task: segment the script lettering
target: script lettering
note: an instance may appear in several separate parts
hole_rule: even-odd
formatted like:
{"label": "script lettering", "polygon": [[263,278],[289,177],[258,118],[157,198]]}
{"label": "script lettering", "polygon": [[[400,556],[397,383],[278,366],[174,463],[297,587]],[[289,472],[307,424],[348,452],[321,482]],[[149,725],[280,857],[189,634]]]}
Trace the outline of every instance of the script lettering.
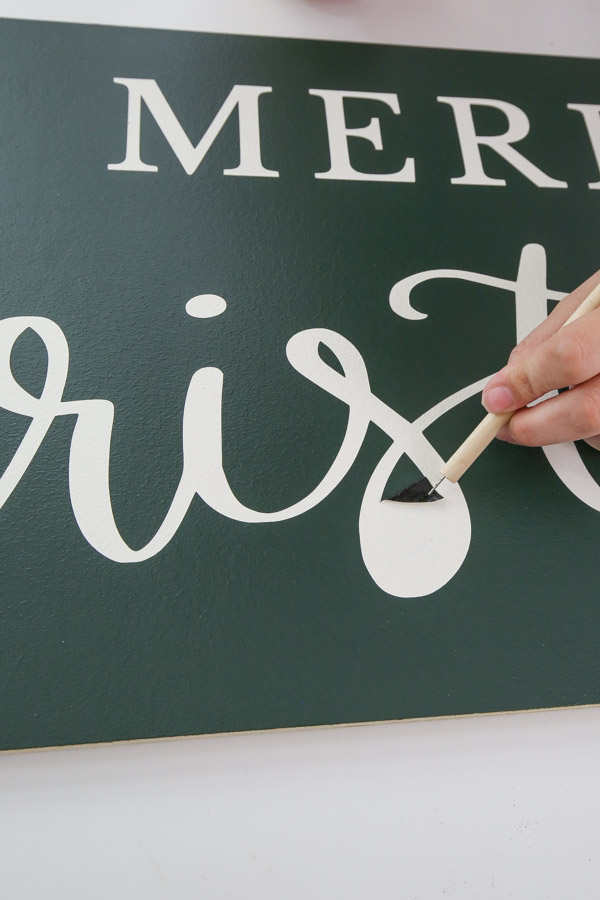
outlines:
{"label": "script lettering", "polygon": [[[45,317],[23,316],[0,320],[0,407],[31,420],[22,441],[0,479],[0,509],[6,505],[57,416],[76,416],[69,455],[69,490],[74,515],[83,536],[99,553],[118,563],[136,563],[152,558],[172,540],[196,495],[218,513],[239,522],[270,525],[301,515],[325,500],[342,481],[356,459],[371,423],[384,432],[392,441],[367,482],[357,525],[364,564],[377,585],[391,595],[405,598],[426,596],[442,588],[460,568],[469,548],[471,528],[467,504],[460,485],[445,484],[443,504],[399,504],[381,500],[389,477],[404,453],[433,481],[443,461],[425,435],[426,429],[447,412],[480,391],[491,373],[440,401],[411,423],[372,393],[364,360],[356,347],[341,335],[324,327],[305,330],[293,335],[287,343],[287,358],[295,371],[349,408],[346,429],[337,454],[313,490],[296,503],[273,513],[245,507],[231,491],[223,465],[222,430],[223,372],[215,367],[202,367],[192,375],[183,406],[182,427],[183,461],[181,476],[170,507],[155,535],[143,548],[131,549],[119,532],[112,510],[109,477],[114,405],[105,399],[63,401],[70,354],[65,335],[56,323]],[[413,322],[427,317],[412,305],[414,289],[424,282],[440,279],[461,279],[515,294],[516,339],[520,340],[547,315],[548,300],[560,300],[564,294],[547,289],[545,250],[538,244],[524,247],[515,281],[457,269],[430,270],[403,278],[391,290],[390,303],[394,313]],[[573,443],[543,448],[554,471],[571,492],[590,507],[600,511],[600,486],[592,478]],[[44,342],[48,359],[45,383],[39,398],[29,393],[13,377],[10,360],[17,339],[29,328]],[[191,317],[208,318],[224,313],[227,302],[215,295],[198,295],[185,306]],[[318,352],[322,344],[336,356],[341,372],[326,363]]]}

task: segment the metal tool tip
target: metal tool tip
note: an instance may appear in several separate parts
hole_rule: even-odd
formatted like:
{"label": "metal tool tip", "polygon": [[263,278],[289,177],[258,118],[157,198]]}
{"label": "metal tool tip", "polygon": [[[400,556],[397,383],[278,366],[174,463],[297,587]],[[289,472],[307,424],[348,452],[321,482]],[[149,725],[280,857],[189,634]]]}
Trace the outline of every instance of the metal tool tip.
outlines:
{"label": "metal tool tip", "polygon": [[427,502],[431,502],[443,499],[442,495],[437,492],[437,488],[444,479],[442,478],[434,487],[427,478],[423,478],[404,489],[397,494],[387,499],[397,502],[409,502],[414,503]]}

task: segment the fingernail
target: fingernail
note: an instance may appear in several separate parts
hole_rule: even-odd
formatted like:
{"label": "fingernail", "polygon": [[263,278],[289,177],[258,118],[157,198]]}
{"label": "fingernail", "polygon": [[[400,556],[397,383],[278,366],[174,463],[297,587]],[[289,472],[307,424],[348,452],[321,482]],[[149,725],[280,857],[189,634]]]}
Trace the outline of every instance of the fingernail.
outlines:
{"label": "fingernail", "polygon": [[492,376],[484,388],[484,392],[488,390],[497,384],[503,382],[504,376],[508,369],[508,365],[506,365]]}
{"label": "fingernail", "polygon": [[498,414],[506,411],[512,408],[514,404],[512,393],[506,386],[498,386],[485,389],[482,396],[482,403],[488,412]]}

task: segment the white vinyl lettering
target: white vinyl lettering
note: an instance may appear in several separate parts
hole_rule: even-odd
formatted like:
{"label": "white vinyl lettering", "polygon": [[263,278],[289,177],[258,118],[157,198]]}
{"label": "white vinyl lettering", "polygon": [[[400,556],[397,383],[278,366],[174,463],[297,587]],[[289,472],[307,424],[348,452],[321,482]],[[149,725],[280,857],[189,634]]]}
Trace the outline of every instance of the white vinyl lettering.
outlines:
{"label": "white vinyl lettering", "polygon": [[[200,368],[192,375],[183,407],[182,424],[183,462],[181,476],[165,518],[152,539],[142,549],[133,549],[123,540],[113,517],[109,480],[114,407],[109,400],[97,399],[63,401],[70,354],[66,338],[59,326],[47,317],[23,316],[0,320],[0,407],[31,420],[24,436],[0,479],[0,509],[8,502],[57,416],[76,416],[69,456],[69,490],[74,517],[84,538],[101,554],[117,563],[139,563],[159,553],[174,537],[196,495],[218,513],[240,522],[271,525],[303,514],[325,500],[344,478],[360,451],[370,423],[390,437],[390,445],[373,470],[363,496],[358,525],[361,553],[369,574],[381,589],[396,597],[412,598],[430,595],[445,585],[461,567],[470,546],[471,526],[467,503],[459,484],[444,484],[444,504],[403,504],[382,500],[389,477],[404,453],[432,481],[443,461],[425,435],[425,430],[446,413],[481,390],[489,374],[438,402],[411,423],[372,393],[364,361],[358,349],[342,335],[325,328],[312,328],[293,335],[287,343],[287,358],[296,372],[348,407],[347,427],[338,451],[319,482],[304,498],[281,510],[267,513],[244,506],[231,491],[223,466],[222,404],[223,372],[215,367]],[[517,277],[513,280],[463,270],[441,269],[418,273],[399,280],[390,293],[390,306],[397,315],[413,322],[427,317],[412,306],[413,290],[426,281],[455,278],[515,295],[516,339],[520,340],[546,317],[548,300],[561,300],[564,294],[546,288],[546,253],[539,244],[523,247]],[[600,487],[586,468],[574,443],[544,447],[549,463],[566,487],[582,502],[600,512]],[[21,334],[30,328],[42,339],[47,351],[46,381],[39,398],[18,384],[11,370],[11,354]],[[204,320],[225,313],[227,302],[216,294],[200,294],[185,305],[191,317]],[[341,372],[320,358],[319,345],[325,345],[336,357]]]}
{"label": "white vinyl lettering", "polygon": [[260,96],[271,92],[272,88],[267,86],[235,85],[196,146],[191,142],[155,80],[134,78],[114,78],[114,83],[126,86],[128,93],[128,105],[125,157],[121,163],[109,164],[107,168],[114,171],[157,172],[159,167],[141,161],[141,113],[143,101],[186,173],[191,176],[196,170],[234,110],[238,109],[240,162],[236,168],[223,169],[225,175],[253,177],[278,177],[278,172],[264,167],[261,158],[259,103]]}
{"label": "white vinyl lettering", "polygon": [[[530,124],[526,114],[519,107],[505,101],[477,98],[437,96],[438,102],[450,105],[453,110],[465,170],[465,174],[451,179],[451,184],[486,185],[506,186],[506,179],[489,177],[485,172],[479,147],[486,146],[490,148],[539,188],[568,188],[568,183],[550,177],[514,148],[512,145],[526,137],[530,129]],[[473,106],[494,108],[502,112],[507,119],[508,127],[504,133],[497,135],[479,135],[476,130],[473,118]]]}
{"label": "white vinyl lettering", "polygon": [[344,99],[358,99],[374,101],[386,104],[396,116],[401,113],[397,94],[370,92],[310,89],[308,94],[320,97],[324,101],[330,153],[330,167],[328,171],[314,174],[316,179],[385,182],[415,182],[415,168],[414,159],[407,158],[402,169],[392,173],[378,174],[361,172],[353,168],[350,159],[348,137],[360,138],[371,143],[376,150],[381,151],[383,147],[380,122],[379,118],[373,117],[368,125],[360,128],[348,128],[345,116]]}
{"label": "white vinyl lettering", "polygon": [[[600,104],[583,104],[569,103],[567,108],[581,113],[583,117],[597,165],[600,173]],[[589,189],[596,190],[600,190],[600,180],[588,184]]]}

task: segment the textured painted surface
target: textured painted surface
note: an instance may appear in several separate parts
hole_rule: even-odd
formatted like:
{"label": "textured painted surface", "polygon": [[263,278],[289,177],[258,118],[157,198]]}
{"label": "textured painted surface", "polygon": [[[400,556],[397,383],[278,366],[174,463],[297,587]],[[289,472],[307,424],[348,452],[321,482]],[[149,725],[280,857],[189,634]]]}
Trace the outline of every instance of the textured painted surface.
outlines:
{"label": "textured painted surface", "polygon": [[[327,328],[353,343],[364,361],[375,396],[410,421],[500,367],[516,337],[513,295],[455,279],[422,284],[412,301],[429,318],[410,322],[390,309],[389,292],[398,281],[419,271],[454,268],[515,280],[522,247],[537,243],[547,250],[549,288],[566,291],[597,267],[598,193],[586,188],[598,174],[583,125],[566,103],[598,103],[598,62],[8,22],[0,27],[0,263],[3,316],[44,316],[59,324],[69,343],[70,363],[63,401],[108,399],[116,406],[109,481],[115,518],[127,544],[138,548],[152,538],[170,506],[182,469],[182,411],[190,378],[203,365],[223,370],[223,466],[234,494],[248,507],[266,512],[289,506],[313,491],[338,451],[348,419],[346,406],[298,374],[285,356],[288,340],[305,329]],[[598,702],[599,619],[595,570],[599,514],[567,491],[540,452],[495,445],[480,460],[463,485],[473,527],[469,556],[443,588],[422,598],[401,599],[379,590],[363,563],[357,525],[365,488],[391,440],[372,424],[356,460],[338,488],[306,514],[278,523],[244,523],[224,517],[196,498],[169,545],[148,561],[116,564],[86,542],[71,510],[67,469],[74,416],[57,417],[26,473],[0,511],[0,743],[3,748]],[[190,135],[202,134],[234,84],[272,85],[261,109],[262,163],[281,172],[279,179],[224,177],[239,161],[237,126],[232,118],[194,175],[186,175],[149,115],[142,120],[143,158],[159,166],[158,174],[107,171],[123,157],[127,94],[114,77],[155,78]],[[533,128],[518,148],[569,189],[539,189],[493,154],[483,155],[487,173],[508,180],[504,188],[450,185],[463,171],[451,109],[435,101],[440,95],[501,98],[526,110]],[[347,109],[350,128],[381,114],[384,151],[355,139],[351,162],[366,171],[394,172],[408,156],[416,158],[416,184],[317,181],[330,162],[322,101],[307,91],[332,88],[398,93],[402,114],[397,117],[358,101]],[[432,424],[426,435],[444,458],[482,416],[475,396]],[[30,392],[40,394],[48,364],[40,340],[25,333],[12,353],[13,376]],[[27,427],[26,417],[1,409],[0,468],[8,466]],[[189,317],[185,304],[202,293],[226,298],[227,309],[213,318]],[[401,461],[390,478],[389,494],[418,477],[417,469]],[[480,110],[481,131],[505,128],[490,110]]]}

